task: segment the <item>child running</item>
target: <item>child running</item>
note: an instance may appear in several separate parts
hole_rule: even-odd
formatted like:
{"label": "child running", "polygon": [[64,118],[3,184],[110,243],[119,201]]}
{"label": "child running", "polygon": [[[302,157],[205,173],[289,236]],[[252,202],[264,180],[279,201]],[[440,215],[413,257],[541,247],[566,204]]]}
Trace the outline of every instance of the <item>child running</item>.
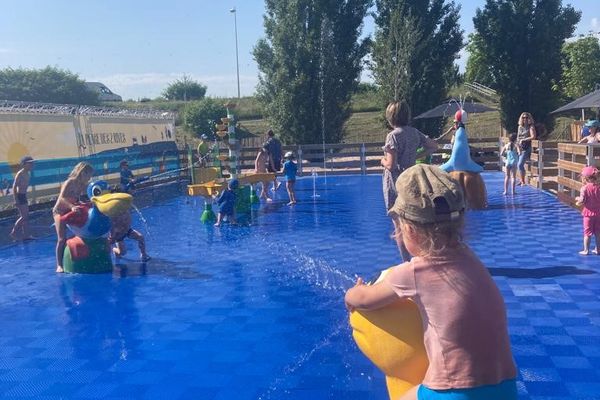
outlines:
{"label": "child running", "polygon": [[514,195],[515,193],[516,181],[516,176],[518,160],[521,151],[519,145],[516,143],[518,134],[514,133],[510,136],[509,141],[503,148],[501,154],[505,159],[505,169],[504,190],[503,195],[507,196],[508,192],[509,183],[511,187],[511,194]]}
{"label": "child running", "polygon": [[140,253],[140,261],[145,262],[152,258],[146,253],[145,240],[144,236],[138,231],[131,227],[131,214],[128,210],[111,218],[111,229],[109,237],[110,244],[115,244],[115,246],[112,250],[116,257],[120,257],[125,255],[127,251],[124,241],[125,238],[129,238],[138,242],[138,246]]}
{"label": "child running", "polygon": [[57,265],[56,272],[60,273],[64,272],[63,265],[63,257],[66,244],[66,227],[65,223],[61,221],[61,216],[71,211],[76,211],[80,210],[77,204],[81,195],[85,193],[88,182],[93,175],[94,171],[90,164],[83,162],[79,162],[74,168],[68,177],[66,181],[62,184],[60,193],[55,205],[52,210],[55,227],[57,233],[56,260]]}
{"label": "child running", "polygon": [[296,204],[296,199],[294,187],[295,186],[297,169],[297,164],[293,161],[294,157],[293,152],[289,151],[285,153],[284,158],[286,161],[283,166],[283,173],[286,178],[286,187],[290,200],[287,204],[288,206]]}
{"label": "child running", "polygon": [[235,213],[235,209],[236,195],[235,190],[239,187],[239,183],[237,179],[231,179],[228,185],[228,189],[224,190],[219,197],[217,201],[217,205],[219,206],[219,210],[216,223],[213,225],[216,227],[220,227],[225,216],[227,216],[228,220],[231,224],[237,224]]}
{"label": "child running", "polygon": [[582,255],[590,255],[590,249],[591,237],[595,235],[596,247],[593,253],[598,254],[600,247],[600,185],[598,181],[598,170],[592,166],[587,166],[582,169],[581,175],[584,185],[581,189],[579,197],[576,197],[576,205],[583,206],[582,210],[583,222],[583,250],[578,253]]}
{"label": "child running", "polygon": [[516,369],[512,357],[507,327],[507,318],[503,299],[487,269],[462,239],[465,204],[464,195],[459,184],[438,167],[421,164],[407,169],[397,180],[396,187],[398,195],[388,214],[395,220],[395,237],[397,242],[403,241],[405,246],[414,257],[409,261],[395,267],[377,284],[365,285],[360,277],[355,286],[346,292],[345,303],[350,311],[379,309],[401,298],[412,298],[418,306],[423,322],[425,348],[430,363],[422,383],[408,391],[400,400],[417,399],[472,399],[517,400]]}

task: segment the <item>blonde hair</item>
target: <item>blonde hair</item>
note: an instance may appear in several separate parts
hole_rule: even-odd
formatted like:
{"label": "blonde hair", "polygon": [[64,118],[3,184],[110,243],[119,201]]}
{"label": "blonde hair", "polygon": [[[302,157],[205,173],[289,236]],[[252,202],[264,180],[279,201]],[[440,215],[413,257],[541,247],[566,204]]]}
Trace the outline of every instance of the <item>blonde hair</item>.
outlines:
{"label": "blonde hair", "polygon": [[518,122],[518,126],[520,127],[525,125],[522,122],[522,117],[525,116],[529,118],[529,122],[528,126],[534,126],[535,124],[535,122],[532,116],[529,112],[522,112],[520,116]]}
{"label": "blonde hair", "polygon": [[436,256],[451,248],[455,247],[463,242],[464,212],[460,216],[457,220],[432,223],[422,223],[409,220],[398,216],[395,224],[396,228],[392,238],[397,240],[402,238],[401,227],[403,225],[410,226],[420,236],[419,245],[424,254],[415,254],[415,256],[425,256],[429,255]]}
{"label": "blonde hair", "polygon": [[85,173],[92,175],[94,171],[93,167],[89,164],[85,162],[79,162],[73,169],[70,174],[68,178],[79,179],[82,174]]}
{"label": "blonde hair", "polygon": [[406,101],[403,100],[399,102],[393,102],[388,105],[386,109],[385,116],[388,123],[391,127],[399,127],[408,125],[411,117],[411,113],[409,105]]}

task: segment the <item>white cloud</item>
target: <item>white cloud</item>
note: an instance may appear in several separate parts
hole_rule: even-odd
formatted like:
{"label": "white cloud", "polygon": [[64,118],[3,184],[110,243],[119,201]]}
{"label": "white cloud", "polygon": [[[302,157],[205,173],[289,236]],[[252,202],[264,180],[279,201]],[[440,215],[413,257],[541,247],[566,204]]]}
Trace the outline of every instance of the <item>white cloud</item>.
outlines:
{"label": "white cloud", "polygon": [[8,48],[0,48],[0,54],[14,53],[14,49]]}
{"label": "white cloud", "polygon": [[596,17],[592,17],[590,25],[592,30],[596,31],[600,30],[600,18]]}
{"label": "white cloud", "polygon": [[[158,97],[168,84],[183,77],[183,73],[125,73],[123,74],[117,74],[100,76],[84,77],[89,81],[98,81],[103,83],[109,87],[112,91],[120,95],[125,99],[147,97],[151,98]],[[186,74],[192,79],[199,82],[207,87],[207,95],[211,96],[228,97],[232,97],[237,96],[237,80],[236,75],[206,75]],[[256,85],[258,81],[257,77],[240,75],[240,91],[242,96],[251,95],[254,93]]]}

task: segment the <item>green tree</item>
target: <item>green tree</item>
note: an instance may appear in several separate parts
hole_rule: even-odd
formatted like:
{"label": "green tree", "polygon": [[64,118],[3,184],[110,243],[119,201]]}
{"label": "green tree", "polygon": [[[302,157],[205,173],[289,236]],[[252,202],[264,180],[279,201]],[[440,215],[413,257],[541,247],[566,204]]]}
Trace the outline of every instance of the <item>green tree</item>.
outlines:
{"label": "green tree", "polygon": [[188,75],[183,75],[182,79],[178,79],[168,85],[168,86],[163,92],[163,96],[168,100],[183,100],[181,101],[199,100],[205,97],[207,87],[192,79]]}
{"label": "green tree", "polygon": [[587,36],[576,41],[567,43],[563,45],[562,54],[562,65],[563,71],[561,83],[561,87],[565,96],[570,99],[578,98],[596,89],[597,85],[600,85],[600,42],[595,36]]}
{"label": "green tree", "polygon": [[474,21],[475,30],[481,38],[481,50],[493,73],[500,98],[502,123],[508,130],[516,130],[518,115],[524,111],[531,112],[536,120],[543,121],[549,128],[553,122],[548,113],[558,105],[560,98],[558,91],[554,89],[561,78],[561,49],[565,39],[571,36],[580,18],[580,13],[570,6],[562,7],[562,0],[486,0],[485,8],[477,9]]}
{"label": "green tree", "polygon": [[466,65],[464,78],[466,82],[476,82],[492,88],[496,88],[496,83],[491,64],[486,59],[486,55],[482,48],[483,46],[481,38],[476,32],[469,35],[468,42],[466,46],[468,57]]}
{"label": "green tree", "polygon": [[382,89],[384,101],[405,99],[410,105],[414,115],[438,105],[446,98],[448,90],[457,80],[457,71],[453,63],[463,45],[462,32],[458,24],[460,7],[452,1],[440,0],[375,0],[376,10],[374,17],[376,27],[372,58],[372,67],[375,81]]}
{"label": "green tree", "polygon": [[227,113],[225,106],[215,99],[209,98],[205,98],[200,100],[191,102],[186,105],[183,112],[183,122],[185,127],[199,136],[204,134],[212,138],[214,136],[215,128],[215,124],[220,123],[221,117],[226,117]]}
{"label": "green tree", "polygon": [[66,104],[95,105],[99,104],[98,95],[87,89],[84,82],[76,75],[68,71],[49,66],[43,69],[29,69],[17,68],[19,69],[7,68],[0,71],[0,99],[35,102]]}
{"label": "green tree", "polygon": [[260,72],[257,90],[258,98],[264,106],[266,115],[284,142],[306,143],[329,142],[339,142],[342,138],[344,124],[350,115],[350,103],[352,94],[356,89],[362,66],[362,60],[368,51],[368,40],[359,40],[364,18],[372,0],[266,0],[264,22],[266,36],[256,44],[253,53]]}

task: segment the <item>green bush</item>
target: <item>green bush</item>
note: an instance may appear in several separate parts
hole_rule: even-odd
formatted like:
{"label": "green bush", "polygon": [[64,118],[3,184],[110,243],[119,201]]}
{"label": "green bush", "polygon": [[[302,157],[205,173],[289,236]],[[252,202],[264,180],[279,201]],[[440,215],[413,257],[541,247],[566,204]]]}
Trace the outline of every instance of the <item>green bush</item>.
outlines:
{"label": "green bush", "polygon": [[190,131],[194,132],[198,136],[205,135],[212,137],[215,131],[215,124],[219,123],[222,117],[226,117],[227,113],[226,109],[222,103],[215,99],[211,98],[205,98],[198,101],[190,102],[186,105],[183,111],[183,125]]}

